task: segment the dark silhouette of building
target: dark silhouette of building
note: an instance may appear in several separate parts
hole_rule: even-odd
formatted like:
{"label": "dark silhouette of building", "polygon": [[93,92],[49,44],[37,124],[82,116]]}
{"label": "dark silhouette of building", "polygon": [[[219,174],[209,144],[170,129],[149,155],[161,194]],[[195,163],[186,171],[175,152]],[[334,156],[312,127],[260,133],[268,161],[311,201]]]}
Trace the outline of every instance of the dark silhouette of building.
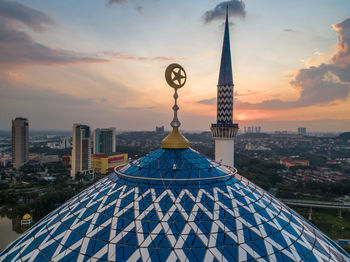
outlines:
{"label": "dark silhouette of building", "polygon": [[29,153],[29,124],[28,119],[20,117],[18,117],[14,120],[12,120],[12,160],[13,166],[14,168],[19,169],[22,165],[28,161]]}

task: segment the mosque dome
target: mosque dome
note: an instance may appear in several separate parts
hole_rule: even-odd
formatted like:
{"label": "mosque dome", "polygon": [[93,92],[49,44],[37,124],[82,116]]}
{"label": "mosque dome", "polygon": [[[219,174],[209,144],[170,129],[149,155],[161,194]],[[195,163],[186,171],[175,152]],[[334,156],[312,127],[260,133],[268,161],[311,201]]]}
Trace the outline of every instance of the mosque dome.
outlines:
{"label": "mosque dome", "polygon": [[30,220],[31,218],[31,217],[27,212],[22,218],[22,220]]}
{"label": "mosque dome", "polygon": [[161,148],[137,160],[116,169],[114,173],[104,178],[74,197],[40,221],[0,253],[0,261],[87,261],[186,261],[338,261],[350,261],[350,256],[336,244],[306,220],[267,192],[239,175],[235,169],[224,166],[202,155],[191,148],[177,149]]}

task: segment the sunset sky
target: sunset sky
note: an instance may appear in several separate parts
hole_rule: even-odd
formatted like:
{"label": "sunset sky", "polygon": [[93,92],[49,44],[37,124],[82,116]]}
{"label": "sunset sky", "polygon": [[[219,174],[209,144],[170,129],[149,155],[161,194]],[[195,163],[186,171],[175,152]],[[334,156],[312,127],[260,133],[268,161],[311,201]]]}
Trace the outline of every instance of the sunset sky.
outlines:
{"label": "sunset sky", "polygon": [[183,130],[209,130],[210,124],[216,121],[216,92],[223,35],[224,9],[229,3],[231,51],[235,89],[234,118],[242,128],[246,125],[261,125],[263,131],[282,130],[295,130],[299,126],[305,126],[310,131],[350,131],[350,0],[271,0],[267,1],[253,0],[223,2],[211,0],[181,1],[159,0],[0,0],[0,129],[9,131],[12,118],[20,116],[29,118],[31,130],[56,129],[69,130],[75,121],[94,127],[114,126],[119,130],[151,130],[157,125],[165,125],[167,130],[172,117],[173,91],[165,82],[164,72],[167,65],[174,62],[181,64],[187,72],[187,83],[179,92],[179,116]]}

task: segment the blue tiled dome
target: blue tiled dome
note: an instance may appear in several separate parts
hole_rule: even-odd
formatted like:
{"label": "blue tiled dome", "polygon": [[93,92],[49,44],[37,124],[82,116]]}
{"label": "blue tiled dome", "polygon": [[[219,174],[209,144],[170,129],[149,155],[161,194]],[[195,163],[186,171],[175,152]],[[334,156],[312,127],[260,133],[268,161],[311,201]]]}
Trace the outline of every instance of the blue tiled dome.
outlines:
{"label": "blue tiled dome", "polygon": [[159,149],[117,170],[70,200],[40,221],[4,250],[0,255],[0,261],[87,261],[205,261],[349,261],[350,257],[336,244],[303,218],[268,193],[237,174],[235,170],[224,167],[191,149]]}

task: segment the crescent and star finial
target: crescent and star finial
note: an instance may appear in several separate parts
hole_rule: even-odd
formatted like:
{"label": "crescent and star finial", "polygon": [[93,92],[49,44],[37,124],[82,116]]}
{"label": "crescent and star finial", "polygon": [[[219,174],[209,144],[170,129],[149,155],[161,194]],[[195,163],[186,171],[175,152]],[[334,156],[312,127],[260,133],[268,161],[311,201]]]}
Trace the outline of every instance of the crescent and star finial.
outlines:
{"label": "crescent and star finial", "polygon": [[184,86],[186,82],[186,73],[182,66],[178,64],[174,63],[172,64],[170,64],[166,69],[165,73],[165,77],[167,82],[172,88],[176,89],[180,88]]}
{"label": "crescent and star finial", "polygon": [[177,102],[178,97],[177,90],[185,85],[187,78],[185,70],[178,64],[174,63],[169,65],[166,69],[165,74],[165,78],[170,87],[174,88],[175,92],[173,98],[174,96],[174,105],[172,108],[174,111],[174,116],[172,122],[171,120],[171,125],[173,128],[172,132],[162,141],[162,148],[181,149],[188,148],[189,144],[188,140],[179,133],[178,129],[181,124],[177,116],[177,112],[179,109]]}

